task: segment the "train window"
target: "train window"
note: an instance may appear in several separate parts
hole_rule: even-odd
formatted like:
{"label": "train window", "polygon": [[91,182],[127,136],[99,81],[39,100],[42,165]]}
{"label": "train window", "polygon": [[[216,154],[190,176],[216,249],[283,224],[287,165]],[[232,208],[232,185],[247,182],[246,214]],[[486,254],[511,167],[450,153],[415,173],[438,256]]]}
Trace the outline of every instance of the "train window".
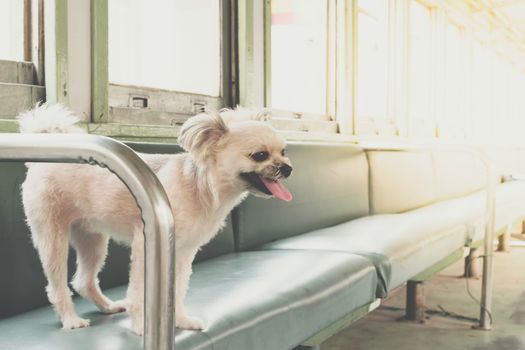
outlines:
{"label": "train window", "polygon": [[337,133],[339,128],[335,118],[335,97],[336,73],[334,62],[329,59],[334,50],[336,18],[335,13],[335,1],[313,0],[272,0],[266,13],[270,14],[266,19],[267,30],[266,35],[266,71],[265,81],[266,91],[265,95],[266,105],[271,107],[273,112],[273,125],[279,129],[294,131],[304,131],[322,133]]}
{"label": "train window", "polygon": [[496,137],[498,143],[504,142],[505,138],[500,137],[505,134],[511,134],[510,130],[507,130],[512,123],[510,116],[511,110],[518,106],[511,99],[511,95],[510,86],[512,82],[510,78],[511,74],[510,65],[503,61],[496,59],[493,62],[492,85],[493,114],[499,116],[498,122],[493,125],[494,130],[493,131]]}
{"label": "train window", "polygon": [[220,108],[224,106],[221,88],[221,19],[221,6],[219,1],[211,0],[189,1],[157,1],[137,0],[130,2],[126,0],[111,0],[109,4],[109,89],[110,121],[139,124],[179,124],[191,115],[205,107]]}
{"label": "train window", "polygon": [[501,56],[494,53],[487,44],[473,41],[472,46],[472,58],[469,71],[470,93],[469,97],[470,105],[466,127],[469,131],[468,140],[479,144],[488,143],[496,143],[500,145],[514,145],[517,140],[521,139],[520,133],[524,126],[522,117],[525,113],[525,102],[522,95],[525,90],[525,76],[522,70],[513,63],[503,60]]}
{"label": "train window", "polygon": [[359,0],[358,4],[357,47],[357,117],[356,128],[357,133],[375,133],[380,132],[375,128],[379,124],[387,123],[392,118],[388,114],[388,75],[389,53],[389,1],[383,0]]}
{"label": "train window", "polygon": [[45,90],[43,86],[43,36],[38,35],[38,31],[42,23],[43,3],[15,0],[2,0],[0,4],[0,119],[12,119],[21,112],[30,108],[36,103],[45,99]]}
{"label": "train window", "polygon": [[508,99],[505,105],[507,110],[508,134],[500,139],[507,143],[515,144],[515,140],[519,140],[522,139],[522,131],[525,127],[525,121],[523,117],[525,114],[525,99],[522,97],[525,92],[525,74],[513,65],[508,65],[508,81],[506,85],[506,90],[502,91]]}
{"label": "train window", "polygon": [[435,136],[435,121],[432,112],[431,94],[434,80],[432,74],[433,61],[432,46],[433,42],[431,9],[416,1],[412,1],[410,7],[409,34],[409,103],[410,136],[431,137]]}
{"label": "train window", "polygon": [[[163,127],[182,124],[188,117],[206,108],[218,109],[239,103],[249,107],[270,107],[273,111],[273,126],[292,132],[293,137],[329,140],[342,138],[324,133],[351,133],[365,135],[484,140],[494,133],[515,132],[523,127],[519,117],[524,113],[524,48],[519,17],[525,7],[509,2],[492,9],[476,2],[462,0],[463,7],[451,1],[409,0],[273,0],[244,2],[207,0],[192,1],[102,0],[77,2],[2,0],[0,4],[0,120],[9,119],[9,130],[16,130],[15,115],[39,101],[62,102],[84,115],[90,130],[112,136],[151,139],[175,140],[177,128]],[[44,32],[53,34],[47,41],[47,97],[44,85]],[[294,131],[314,131],[315,136]],[[65,33],[74,26],[77,31]]]}
{"label": "train window", "polygon": [[483,47],[480,43],[475,43],[473,47],[472,56],[477,58],[472,60],[471,99],[476,102],[471,105],[471,114],[473,118],[472,122],[475,127],[471,129],[471,137],[478,140],[482,139],[487,136],[487,133],[490,121],[491,111],[490,103],[491,99],[491,90],[492,88],[490,83],[492,66],[492,58],[489,51]]}
{"label": "train window", "polygon": [[446,28],[445,43],[445,73],[444,96],[444,113],[440,115],[439,122],[439,130],[440,136],[448,138],[465,138],[465,114],[466,88],[466,71],[465,60],[467,52],[465,50],[465,42],[462,37],[462,31],[458,26],[449,23]]}
{"label": "train window", "polygon": [[323,0],[272,0],[271,5],[271,78],[270,101],[272,108],[278,109],[325,114],[327,109],[327,2]]}

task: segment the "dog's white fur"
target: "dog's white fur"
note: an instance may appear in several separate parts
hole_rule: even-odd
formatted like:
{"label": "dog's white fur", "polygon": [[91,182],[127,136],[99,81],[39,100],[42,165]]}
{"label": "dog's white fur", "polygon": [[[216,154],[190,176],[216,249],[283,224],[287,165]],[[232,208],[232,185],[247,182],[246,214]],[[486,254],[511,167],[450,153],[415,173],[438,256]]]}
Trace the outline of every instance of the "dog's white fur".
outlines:
{"label": "dog's white fur", "polygon": [[[26,179],[22,187],[23,202],[34,245],[37,249],[48,281],[47,294],[66,330],[88,326],[90,321],[80,318],[75,312],[67,279],[67,260],[69,243],[75,248],[77,253],[77,269],[71,285],[78,293],[94,302],[103,313],[114,313],[129,310],[133,331],[141,335],[143,330],[144,252],[143,227],[138,209],[129,192],[116,176],[101,167],[85,165],[30,163]],[[156,174],[165,188],[171,204],[175,220],[176,234],[176,326],[187,329],[203,329],[200,320],[186,316],[183,303],[191,271],[191,265],[197,251],[221,229],[229,212],[250,192],[265,196],[241,177],[241,173],[252,172],[276,179],[284,177],[275,167],[291,163],[283,154],[285,143],[268,124],[256,120],[265,119],[266,112],[255,114],[246,110],[236,111],[226,110],[219,113],[204,113],[188,119],[181,128],[179,143],[188,153],[172,155],[140,154]],[[109,238],[131,246],[130,281],[126,299],[121,301],[112,301],[102,294],[96,277],[104,264]],[[63,106],[43,104],[19,117],[21,132],[39,133],[48,132],[76,133],[84,131],[75,124],[79,120]],[[255,162],[249,155],[262,150],[269,152],[269,159],[262,162]]]}

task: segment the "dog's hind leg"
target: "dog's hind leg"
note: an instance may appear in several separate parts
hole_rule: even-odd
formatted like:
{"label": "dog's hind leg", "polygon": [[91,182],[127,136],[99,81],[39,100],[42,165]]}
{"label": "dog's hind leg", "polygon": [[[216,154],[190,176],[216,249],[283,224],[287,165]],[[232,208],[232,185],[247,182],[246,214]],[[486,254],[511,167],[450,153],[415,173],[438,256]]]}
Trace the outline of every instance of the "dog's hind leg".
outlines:
{"label": "dog's hind leg", "polygon": [[97,276],[104,265],[106,256],[109,238],[101,233],[92,233],[86,230],[81,225],[75,225],[72,230],[71,235],[71,242],[77,253],[77,269],[74,277],[72,283],[73,288],[81,295],[90,300],[104,313],[110,314],[125,311],[125,302],[121,301],[114,302],[105,296],[100,289]]}
{"label": "dog's hind leg", "polygon": [[89,326],[89,320],[83,319],[76,314],[71,296],[71,292],[68,286],[67,275],[67,264],[69,247],[68,240],[69,234],[67,225],[59,222],[53,221],[53,223],[45,224],[31,224],[33,241],[38,251],[45,275],[48,281],[48,285],[46,289],[49,301],[52,303],[61,321],[64,329],[74,329]]}

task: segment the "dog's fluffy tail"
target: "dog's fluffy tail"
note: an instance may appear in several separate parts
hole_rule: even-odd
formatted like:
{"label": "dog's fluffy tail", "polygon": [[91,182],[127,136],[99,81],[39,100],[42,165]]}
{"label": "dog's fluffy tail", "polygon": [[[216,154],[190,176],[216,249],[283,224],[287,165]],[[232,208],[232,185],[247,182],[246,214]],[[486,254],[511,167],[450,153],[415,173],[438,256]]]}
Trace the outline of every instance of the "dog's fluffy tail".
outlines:
{"label": "dog's fluffy tail", "polygon": [[33,109],[21,114],[17,117],[19,124],[21,133],[85,133],[84,130],[76,125],[79,120],[68,108],[60,104],[45,104],[38,105]]}

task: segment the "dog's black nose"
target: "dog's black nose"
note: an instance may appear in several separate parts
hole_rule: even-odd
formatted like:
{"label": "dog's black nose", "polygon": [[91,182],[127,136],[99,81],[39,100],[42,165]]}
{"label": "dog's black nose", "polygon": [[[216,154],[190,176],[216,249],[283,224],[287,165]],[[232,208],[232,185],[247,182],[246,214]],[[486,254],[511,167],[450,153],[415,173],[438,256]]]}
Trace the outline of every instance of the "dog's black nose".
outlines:
{"label": "dog's black nose", "polygon": [[286,164],[284,164],[279,168],[281,173],[284,177],[289,177],[293,169],[292,167]]}

